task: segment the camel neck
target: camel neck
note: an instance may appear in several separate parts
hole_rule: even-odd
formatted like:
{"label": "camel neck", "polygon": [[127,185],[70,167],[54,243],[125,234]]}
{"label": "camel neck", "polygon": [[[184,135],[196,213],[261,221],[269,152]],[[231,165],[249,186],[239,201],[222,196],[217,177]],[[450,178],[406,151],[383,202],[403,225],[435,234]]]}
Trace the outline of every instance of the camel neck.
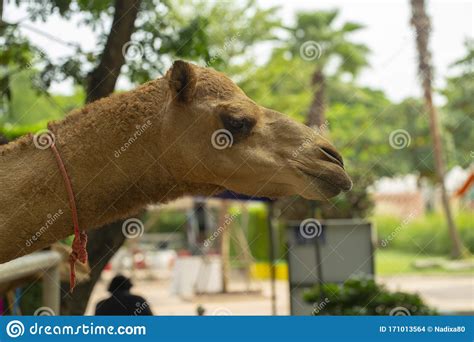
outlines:
{"label": "camel neck", "polygon": [[[172,153],[162,153],[167,150],[166,137],[162,137],[162,122],[167,110],[169,96],[163,78],[145,84],[134,90],[97,101],[71,113],[63,120],[50,125],[50,129],[72,184],[75,195],[80,229],[91,229],[136,215],[148,204],[166,202],[187,194],[208,195],[222,189],[214,185],[189,183],[175,179],[171,171],[176,167]],[[37,148],[33,135],[29,135],[0,148],[0,257],[1,263],[48,246],[52,243],[73,234],[72,214],[68,202],[68,195],[52,150]]]}
{"label": "camel neck", "polygon": [[[76,198],[80,227],[86,229],[95,228],[136,213],[147,204],[159,200],[171,187],[180,188],[172,180],[165,165],[158,160],[161,148],[153,138],[159,134],[161,125],[159,112],[152,112],[150,108],[160,111],[166,105],[157,80],[127,93],[120,94],[98,101],[72,113],[63,120],[50,125],[51,132],[72,183]],[[33,250],[47,246],[52,242],[70,235],[73,229],[66,188],[51,149],[37,146],[38,136],[29,135],[0,148],[0,181],[2,189],[0,196],[0,262],[29,253]]]}

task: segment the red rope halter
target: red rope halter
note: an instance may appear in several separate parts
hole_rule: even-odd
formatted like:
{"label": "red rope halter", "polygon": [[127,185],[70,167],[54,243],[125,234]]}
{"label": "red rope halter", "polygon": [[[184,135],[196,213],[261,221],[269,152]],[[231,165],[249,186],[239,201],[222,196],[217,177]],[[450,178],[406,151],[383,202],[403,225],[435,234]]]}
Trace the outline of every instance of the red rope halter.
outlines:
{"label": "red rope halter", "polygon": [[69,204],[72,213],[72,217],[74,228],[74,239],[72,245],[72,251],[69,258],[70,268],[70,292],[73,292],[75,285],[76,278],[75,273],[75,263],[78,259],[81,263],[86,263],[88,258],[86,247],[87,243],[87,235],[85,231],[80,231],[76,203],[74,193],[71,182],[63,161],[57,148],[53,142],[51,147],[62,175],[66,188],[68,194]]}

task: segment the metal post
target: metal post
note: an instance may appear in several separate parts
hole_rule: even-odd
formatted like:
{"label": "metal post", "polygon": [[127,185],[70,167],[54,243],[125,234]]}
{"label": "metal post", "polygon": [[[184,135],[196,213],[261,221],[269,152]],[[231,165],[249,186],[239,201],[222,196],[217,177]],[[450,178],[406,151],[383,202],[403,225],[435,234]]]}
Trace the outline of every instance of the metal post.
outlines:
{"label": "metal post", "polygon": [[[314,242],[315,246],[315,263],[317,276],[318,280],[318,284],[320,299],[321,302],[324,298],[323,284],[324,284],[323,278],[322,263],[321,253],[319,240],[320,236],[316,235]],[[315,201],[311,201],[310,206],[311,204],[310,209],[311,213],[310,217],[316,217],[316,210],[317,206]],[[322,225],[320,229],[323,229]],[[322,235],[323,232],[321,232],[321,236]]]}
{"label": "metal post", "polygon": [[269,241],[269,253],[270,265],[271,287],[271,297],[272,311],[272,315],[277,315],[276,300],[276,280],[275,257],[275,245],[273,217],[273,203],[271,202],[267,205],[268,211],[268,219]]}
{"label": "metal post", "polygon": [[60,315],[60,273],[58,265],[56,265],[44,271],[43,278],[43,286],[42,291],[43,305],[49,308],[53,311],[55,315]]}

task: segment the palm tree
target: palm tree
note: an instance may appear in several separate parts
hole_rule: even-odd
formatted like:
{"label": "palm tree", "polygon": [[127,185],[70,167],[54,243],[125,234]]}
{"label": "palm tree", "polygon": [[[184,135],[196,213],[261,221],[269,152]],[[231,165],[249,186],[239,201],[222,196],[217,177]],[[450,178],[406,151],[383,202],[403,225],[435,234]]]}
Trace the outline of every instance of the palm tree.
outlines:
{"label": "palm tree", "polygon": [[[368,47],[362,44],[355,43],[350,40],[350,34],[364,28],[359,23],[347,22],[337,27],[335,22],[338,15],[338,9],[328,11],[302,12],[297,14],[295,26],[289,30],[292,34],[288,42],[289,49],[293,52],[293,57],[298,55],[305,61],[313,66],[310,82],[313,93],[313,97],[306,118],[306,125],[313,127],[321,128],[323,132],[328,129],[325,116],[327,91],[330,81],[335,81],[343,75],[349,75],[354,78],[363,67],[368,65],[367,56],[369,52]],[[308,217],[313,217],[315,209],[315,203],[299,197],[284,199],[279,201],[277,206],[283,211],[279,215],[288,220],[302,220]]]}
{"label": "palm tree", "polygon": [[452,243],[451,254],[453,258],[461,258],[466,251],[459,236],[452,214],[444,182],[445,167],[444,162],[437,111],[432,99],[432,75],[431,54],[428,48],[428,44],[431,26],[429,17],[426,12],[424,0],[411,0],[412,15],[411,19],[411,23],[414,27],[416,35],[416,44],[418,52],[418,71],[422,85],[425,105],[429,115],[430,125],[435,163],[436,175],[437,182],[441,190],[442,202]]}
{"label": "palm tree", "polygon": [[[316,125],[320,126],[325,124],[325,107],[327,80],[328,76],[338,77],[343,74],[348,74],[355,77],[361,68],[368,65],[367,56],[369,49],[366,45],[351,42],[348,36],[364,27],[360,23],[348,22],[339,27],[335,27],[335,20],[339,12],[335,10],[331,11],[319,11],[311,13],[298,13],[296,27],[291,30],[293,34],[290,43],[293,51],[300,53],[301,57],[314,65],[314,71],[311,78],[311,85],[314,91],[313,99],[307,117],[306,124],[310,126]],[[336,71],[331,72],[331,68]]]}

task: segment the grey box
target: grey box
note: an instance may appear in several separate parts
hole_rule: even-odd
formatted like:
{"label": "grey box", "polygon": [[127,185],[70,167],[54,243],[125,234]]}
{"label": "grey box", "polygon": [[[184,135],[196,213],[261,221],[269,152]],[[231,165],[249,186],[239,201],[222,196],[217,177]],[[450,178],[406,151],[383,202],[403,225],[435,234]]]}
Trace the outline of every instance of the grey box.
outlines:
{"label": "grey box", "polygon": [[312,311],[312,305],[303,302],[303,291],[320,283],[343,283],[349,278],[357,275],[374,276],[374,260],[373,256],[375,239],[371,223],[364,220],[349,219],[345,220],[328,220],[314,221],[313,225],[310,230],[305,230],[301,222],[290,222],[287,228],[287,241],[289,250],[287,257],[289,273],[291,315],[310,315]]}

